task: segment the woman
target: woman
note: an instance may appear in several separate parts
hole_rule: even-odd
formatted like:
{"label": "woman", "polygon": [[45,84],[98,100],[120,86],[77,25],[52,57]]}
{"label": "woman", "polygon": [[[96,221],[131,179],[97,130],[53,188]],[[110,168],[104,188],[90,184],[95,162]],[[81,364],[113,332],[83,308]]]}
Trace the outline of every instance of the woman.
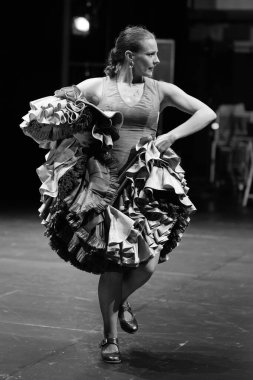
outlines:
{"label": "woman", "polygon": [[[114,153],[117,158],[119,171],[123,170],[124,166],[129,159],[129,152],[141,138],[151,135],[155,136],[159,114],[165,107],[173,106],[191,115],[188,120],[174,129],[156,138],[154,145],[162,154],[168,150],[175,141],[198,131],[210,124],[217,117],[212,109],[195,98],[187,94],[175,85],[161,81],[154,81],[152,77],[155,67],[159,63],[157,43],[154,35],[144,28],[137,26],[130,26],[121,32],[116,40],[115,46],[109,54],[108,65],[105,70],[106,77],[88,79],[76,85],[88,100],[103,110],[118,110],[124,114],[124,122],[120,132],[120,139],[114,144]],[[121,267],[117,270],[104,272],[100,277],[98,293],[100,305],[104,323],[104,331],[105,339],[102,343],[102,358],[109,363],[120,362],[120,356],[117,338],[117,324],[118,312],[120,308],[121,324],[128,332],[135,332],[137,328],[137,322],[127,302],[128,297],[137,289],[146,283],[154,271],[159,260],[159,251],[157,253],[134,269],[126,271]]]}
{"label": "woman", "polygon": [[[159,64],[157,44],[154,34],[140,26],[128,26],[120,33],[109,55],[104,77],[90,78],[74,86],[61,89],[55,92],[57,102],[54,97],[48,104],[42,99],[43,108],[38,109],[41,100],[32,104],[33,108],[31,119],[24,117],[23,131],[45,147],[51,149],[45,164],[37,170],[42,182],[43,205],[40,210],[52,246],[63,259],[70,262],[78,268],[93,273],[100,274],[98,294],[103,321],[104,337],[100,345],[102,358],[106,363],[121,363],[121,357],[117,335],[117,324],[118,318],[122,329],[129,333],[135,333],[138,329],[138,324],[127,298],[150,279],[158,263],[166,261],[170,252],[177,246],[195,208],[187,195],[188,190],[179,158],[170,147],[175,141],[198,131],[210,124],[216,117],[215,113],[206,105],[171,83],[152,79],[155,66]],[[167,133],[156,137],[158,116],[168,105],[190,114],[188,120]],[[78,121],[60,128],[59,124],[66,114],[68,119]],[[102,149],[93,144],[91,149],[90,141],[102,141]],[[96,121],[92,131],[89,125],[94,116]],[[122,119],[117,122],[119,115],[123,116],[123,125]]]}

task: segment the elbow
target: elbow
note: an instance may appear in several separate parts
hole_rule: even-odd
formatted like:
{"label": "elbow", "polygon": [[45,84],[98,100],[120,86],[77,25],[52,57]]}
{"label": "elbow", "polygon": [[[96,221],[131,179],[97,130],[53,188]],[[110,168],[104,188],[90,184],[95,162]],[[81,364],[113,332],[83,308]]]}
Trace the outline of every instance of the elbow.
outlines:
{"label": "elbow", "polygon": [[214,122],[217,118],[217,114],[212,110],[211,111],[211,116],[210,114],[211,121],[209,122]]}
{"label": "elbow", "polygon": [[208,123],[208,124],[214,122],[217,118],[217,114],[210,108],[209,107],[206,111],[206,115]]}

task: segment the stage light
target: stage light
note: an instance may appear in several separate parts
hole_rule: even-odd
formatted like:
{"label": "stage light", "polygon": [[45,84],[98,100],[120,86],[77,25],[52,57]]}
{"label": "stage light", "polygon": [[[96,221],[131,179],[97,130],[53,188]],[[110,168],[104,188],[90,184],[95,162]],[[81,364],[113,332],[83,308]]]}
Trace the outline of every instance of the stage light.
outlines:
{"label": "stage light", "polygon": [[78,17],[74,17],[72,21],[72,30],[73,34],[78,35],[85,36],[89,34],[90,30],[90,23],[87,17],[81,16],[83,17],[79,16]]}
{"label": "stage light", "polygon": [[215,122],[214,121],[211,125],[211,127],[214,131],[215,130],[219,129],[219,123]]}

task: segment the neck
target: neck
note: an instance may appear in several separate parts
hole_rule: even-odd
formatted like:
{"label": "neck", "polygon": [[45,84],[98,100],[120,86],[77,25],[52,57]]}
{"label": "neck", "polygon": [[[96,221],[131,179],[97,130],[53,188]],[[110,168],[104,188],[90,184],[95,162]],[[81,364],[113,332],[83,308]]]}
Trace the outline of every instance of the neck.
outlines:
{"label": "neck", "polygon": [[135,75],[134,70],[133,71],[133,77],[131,77],[129,69],[126,65],[123,65],[118,73],[116,77],[117,82],[120,82],[130,84],[128,85],[144,83],[144,77]]}

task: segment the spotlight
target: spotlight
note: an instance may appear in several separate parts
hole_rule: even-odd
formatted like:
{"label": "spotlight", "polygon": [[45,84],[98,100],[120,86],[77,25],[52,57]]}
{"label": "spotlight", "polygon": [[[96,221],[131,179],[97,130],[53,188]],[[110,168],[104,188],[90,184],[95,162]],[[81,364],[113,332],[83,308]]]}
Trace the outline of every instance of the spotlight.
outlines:
{"label": "spotlight", "polygon": [[85,36],[89,34],[90,30],[90,23],[88,19],[88,17],[78,16],[79,17],[74,17],[72,20],[72,30],[73,34],[78,35]]}

